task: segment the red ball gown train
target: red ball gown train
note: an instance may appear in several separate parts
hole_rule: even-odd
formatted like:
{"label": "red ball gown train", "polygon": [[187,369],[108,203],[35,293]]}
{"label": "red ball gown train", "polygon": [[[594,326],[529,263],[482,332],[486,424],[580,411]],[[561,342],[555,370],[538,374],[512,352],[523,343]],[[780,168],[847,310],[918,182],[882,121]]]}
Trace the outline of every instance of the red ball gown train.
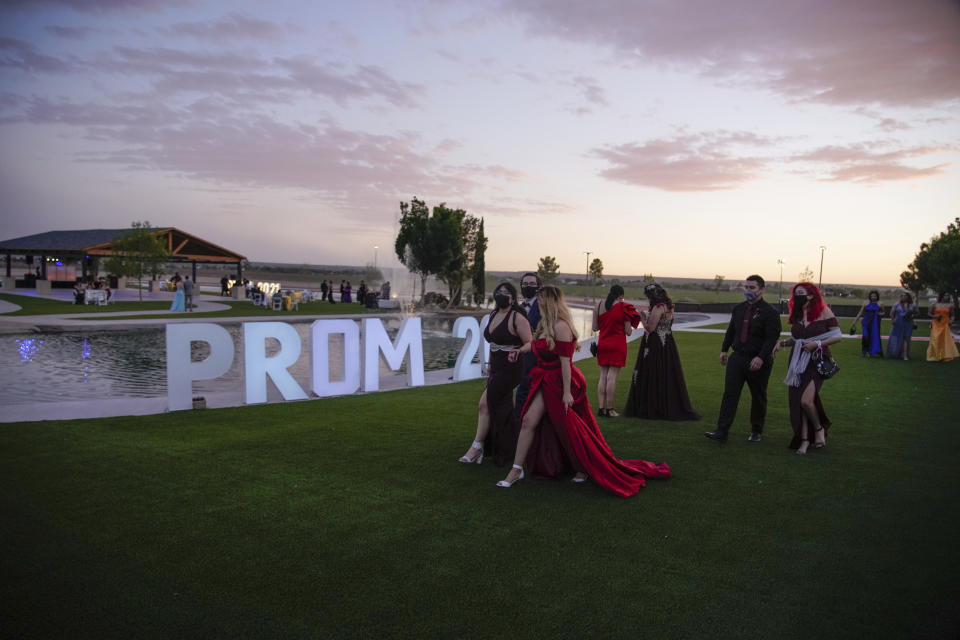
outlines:
{"label": "red ball gown train", "polygon": [[647,478],[669,478],[671,474],[667,463],[654,463],[642,460],[621,460],[614,456],[601,433],[588,401],[584,376],[579,369],[571,364],[571,392],[574,402],[569,412],[565,412],[562,400],[563,392],[560,356],[571,357],[578,343],[557,341],[552,350],[543,338],[533,341],[533,350],[539,361],[530,374],[530,393],[523,410],[524,414],[539,390],[546,405],[546,412],[538,428],[526,460],[529,471],[535,475],[552,477],[573,471],[586,473],[596,483],[611,493],[623,497],[632,496],[645,486]]}

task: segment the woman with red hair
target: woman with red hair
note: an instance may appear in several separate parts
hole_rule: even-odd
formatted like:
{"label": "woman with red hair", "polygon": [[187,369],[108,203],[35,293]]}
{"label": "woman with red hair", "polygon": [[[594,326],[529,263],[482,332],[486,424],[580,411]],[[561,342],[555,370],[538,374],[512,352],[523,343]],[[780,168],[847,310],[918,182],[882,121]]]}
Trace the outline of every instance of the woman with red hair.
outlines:
{"label": "woman with red hair", "polygon": [[826,431],[831,424],[823,408],[819,394],[824,378],[819,372],[812,354],[818,350],[823,358],[830,358],[829,345],[839,342],[843,338],[837,319],[831,310],[826,305],[818,288],[810,282],[800,282],[793,287],[788,305],[791,330],[791,339],[780,341],[774,348],[774,355],[781,347],[792,346],[787,378],[790,417],[794,435],[789,448],[796,449],[796,454],[805,455],[812,438],[815,450],[826,446]]}

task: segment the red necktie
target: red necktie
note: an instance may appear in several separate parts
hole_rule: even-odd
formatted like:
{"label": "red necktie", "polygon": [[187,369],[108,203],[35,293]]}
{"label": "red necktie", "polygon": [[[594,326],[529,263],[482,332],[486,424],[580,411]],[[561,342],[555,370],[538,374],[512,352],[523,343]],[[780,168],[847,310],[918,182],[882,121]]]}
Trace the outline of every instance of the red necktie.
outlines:
{"label": "red necktie", "polygon": [[754,305],[751,304],[746,308],[740,330],[739,341],[742,345],[746,344],[748,340],[750,320],[754,310]]}

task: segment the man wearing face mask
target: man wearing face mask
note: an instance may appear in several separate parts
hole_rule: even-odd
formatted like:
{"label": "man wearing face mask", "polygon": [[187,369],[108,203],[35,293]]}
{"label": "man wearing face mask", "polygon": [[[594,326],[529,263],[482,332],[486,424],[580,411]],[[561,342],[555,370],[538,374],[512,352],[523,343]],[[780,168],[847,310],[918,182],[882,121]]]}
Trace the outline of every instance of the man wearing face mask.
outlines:
{"label": "man wearing face mask", "polygon": [[[541,318],[537,301],[537,293],[542,285],[542,281],[537,273],[527,272],[521,278],[521,299],[520,304],[526,312],[530,326],[531,334],[535,332]],[[523,372],[521,380],[517,388],[514,409],[518,421],[529,392],[529,374],[536,364],[537,360],[536,356],[532,352],[523,354]]]}
{"label": "man wearing face mask", "polygon": [[[752,399],[750,419],[752,428],[748,441],[761,442],[767,403],[767,387],[773,364],[773,350],[782,328],[779,312],[764,300],[765,280],[758,275],[750,275],[744,285],[745,301],[735,306],[723,342],[720,357],[720,364],[726,367],[724,391],[716,430],[704,433],[707,437],[720,442],[726,442],[729,430],[733,423],[744,383],[749,387]],[[732,346],[733,352],[728,356],[727,352]]]}

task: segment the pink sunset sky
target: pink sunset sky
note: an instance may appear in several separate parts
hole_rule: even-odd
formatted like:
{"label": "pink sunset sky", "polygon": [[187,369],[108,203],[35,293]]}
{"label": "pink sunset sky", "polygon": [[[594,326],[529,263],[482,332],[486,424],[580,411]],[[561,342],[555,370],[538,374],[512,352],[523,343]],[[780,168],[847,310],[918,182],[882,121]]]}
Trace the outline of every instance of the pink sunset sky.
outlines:
{"label": "pink sunset sky", "polygon": [[607,274],[740,278],[757,271],[774,281],[781,258],[789,281],[808,265],[816,271],[825,244],[824,281],[892,285],[921,244],[960,214],[960,4],[954,0],[680,0],[444,2],[414,0],[333,2],[286,1],[5,0],[0,12],[0,240],[56,229],[127,227],[134,219],[183,229],[260,261],[359,265],[391,263],[400,202],[415,197],[464,209],[486,220],[488,270],[534,269],[540,256],[555,255],[563,272],[583,272],[588,251],[603,261]]}

